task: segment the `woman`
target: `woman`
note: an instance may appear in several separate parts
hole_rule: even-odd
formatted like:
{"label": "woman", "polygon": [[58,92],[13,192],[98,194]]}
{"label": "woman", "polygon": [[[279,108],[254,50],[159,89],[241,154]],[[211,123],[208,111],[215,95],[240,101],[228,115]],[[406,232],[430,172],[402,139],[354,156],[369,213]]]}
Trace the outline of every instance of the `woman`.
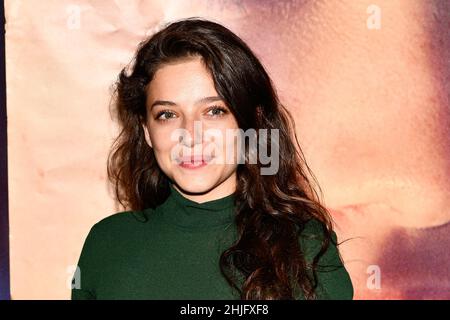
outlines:
{"label": "woman", "polygon": [[340,258],[330,215],[320,201],[307,176],[307,171],[314,178],[304,159],[295,134],[292,117],[279,101],[271,81],[262,65],[244,42],[220,24],[197,18],[189,18],[172,23],[140,44],[131,72],[122,69],[117,84],[116,114],[122,130],[111,151],[108,161],[108,174],[119,202],[128,210],[111,215],[93,226],[84,244],[74,279],[71,299],[353,299],[353,288],[350,278]]}

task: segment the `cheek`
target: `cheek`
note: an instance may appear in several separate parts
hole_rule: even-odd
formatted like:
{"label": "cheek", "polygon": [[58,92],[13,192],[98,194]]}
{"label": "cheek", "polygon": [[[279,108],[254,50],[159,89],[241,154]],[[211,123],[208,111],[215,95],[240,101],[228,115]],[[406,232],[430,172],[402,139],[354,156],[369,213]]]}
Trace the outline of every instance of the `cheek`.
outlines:
{"label": "cheek", "polygon": [[234,165],[238,160],[238,145],[242,150],[242,145],[238,143],[239,139],[238,134],[234,129],[227,129],[230,131],[222,131],[221,141],[216,143],[216,147],[220,153],[217,154],[217,158],[220,162],[219,163],[227,165]]}
{"label": "cheek", "polygon": [[151,128],[150,134],[151,142],[152,140],[153,149],[155,156],[160,167],[165,168],[170,166],[171,158],[171,153],[175,148],[178,142],[172,139],[172,134],[173,130],[168,127],[160,127],[154,126],[156,127]]}
{"label": "cheek", "polygon": [[149,128],[149,133],[152,143],[154,149],[160,151],[162,151],[168,148],[170,148],[170,145],[174,143],[171,138],[171,134],[174,130],[168,126],[156,125],[150,125]]}
{"label": "cheek", "polygon": [[228,119],[221,121],[217,121],[213,123],[208,122],[203,124],[203,137],[204,145],[212,149],[212,144],[216,150],[222,154],[229,148],[233,146],[233,141],[229,138],[236,134],[235,132],[239,127],[234,119]]}

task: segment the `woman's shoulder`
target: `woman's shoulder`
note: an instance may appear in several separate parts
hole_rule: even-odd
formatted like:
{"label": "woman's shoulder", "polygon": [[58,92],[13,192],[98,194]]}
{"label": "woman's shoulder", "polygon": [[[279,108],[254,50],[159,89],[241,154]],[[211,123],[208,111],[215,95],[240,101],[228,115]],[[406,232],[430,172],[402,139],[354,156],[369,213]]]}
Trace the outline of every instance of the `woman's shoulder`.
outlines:
{"label": "woman's shoulder", "polygon": [[[339,244],[335,230],[330,231],[331,240],[327,248],[318,261],[318,276],[319,284],[318,288],[320,297],[327,299],[353,299],[353,288],[350,276],[346,269],[338,248]],[[314,258],[318,255],[322,248],[323,241],[325,237],[323,229],[323,225],[318,219],[310,219],[305,225],[300,237],[301,247],[304,253],[308,265],[312,264]]]}
{"label": "woman's shoulder", "polygon": [[[315,246],[320,243],[324,240],[324,226],[322,222],[315,218],[311,218],[305,223],[301,233],[300,238],[305,245],[311,245]],[[330,235],[333,242],[337,244],[337,236],[335,231],[331,229]]]}
{"label": "woman's shoulder", "polygon": [[144,211],[137,211],[130,210],[126,211],[122,211],[111,214],[101,219],[93,225],[99,229],[114,228],[118,226],[123,227],[123,225],[141,223],[146,221],[147,216]]}
{"label": "woman's shoulder", "polygon": [[[323,223],[317,219],[315,218],[311,218],[305,223],[304,227],[303,234],[314,235],[319,236],[323,234]],[[333,229],[332,233],[334,237],[336,235]]]}
{"label": "woman's shoulder", "polygon": [[132,250],[134,245],[143,241],[136,241],[143,234],[143,227],[145,220],[144,212],[140,211],[120,211],[103,218],[93,225],[91,227],[86,237],[79,257],[77,273],[74,278],[77,283],[78,280],[78,287],[72,290],[72,299],[84,299],[94,297],[99,275],[105,272],[105,265],[111,264],[117,254]]}
{"label": "woman's shoulder", "polygon": [[[325,239],[324,226],[322,222],[314,218],[312,218],[306,222],[302,231],[299,236],[300,244],[307,260],[310,261],[318,254],[322,247],[322,245]],[[333,229],[330,233],[330,238],[329,245],[326,251],[323,255],[320,261],[326,260],[330,260],[339,261],[338,241],[336,233]]]}
{"label": "woman's shoulder", "polygon": [[142,236],[149,233],[147,227],[149,220],[145,210],[143,211],[123,211],[117,212],[103,218],[91,226],[89,231],[86,236],[84,242],[81,255],[81,262],[93,261],[98,259],[99,253],[103,253],[108,254],[126,246],[126,244],[139,243]]}
{"label": "woman's shoulder", "polygon": [[130,237],[129,236],[136,232],[143,229],[149,223],[150,217],[154,217],[147,212],[152,210],[150,209],[140,211],[136,210],[121,211],[111,214],[101,219],[97,222],[93,224],[89,232],[90,238],[107,237],[118,239],[121,235]]}

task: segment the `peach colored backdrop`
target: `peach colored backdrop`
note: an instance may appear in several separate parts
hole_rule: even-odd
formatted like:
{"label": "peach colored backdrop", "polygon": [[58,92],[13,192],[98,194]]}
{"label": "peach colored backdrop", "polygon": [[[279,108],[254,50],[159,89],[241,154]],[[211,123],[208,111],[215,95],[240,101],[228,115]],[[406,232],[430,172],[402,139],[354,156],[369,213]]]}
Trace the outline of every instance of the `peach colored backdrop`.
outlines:
{"label": "peach colored backdrop", "polygon": [[109,116],[110,88],[120,70],[131,61],[137,44],[167,21],[196,15],[212,19],[225,25],[242,37],[259,56],[274,80],[281,98],[295,115],[298,135],[307,159],[323,190],[325,203],[334,214],[339,240],[354,238],[342,244],[341,250],[354,284],[356,299],[450,298],[450,256],[449,252],[450,182],[450,84],[450,1],[375,0],[343,1],[307,0],[258,1],[220,0],[187,1],[163,0],[141,1],[117,0],[5,0],[10,223],[11,293],[13,299],[67,299],[70,295],[70,281],[87,232],[95,222],[120,210],[114,203],[106,183],[106,160],[108,149],[117,131]]}

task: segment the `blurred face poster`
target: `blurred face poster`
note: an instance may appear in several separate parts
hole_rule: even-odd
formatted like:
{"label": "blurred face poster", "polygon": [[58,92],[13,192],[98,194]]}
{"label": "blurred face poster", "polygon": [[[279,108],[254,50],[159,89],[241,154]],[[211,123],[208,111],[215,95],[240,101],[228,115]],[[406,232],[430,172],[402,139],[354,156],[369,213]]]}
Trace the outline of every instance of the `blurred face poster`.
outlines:
{"label": "blurred face poster", "polygon": [[369,1],[283,0],[279,1],[201,0],[182,1],[168,0],[125,1],[85,0],[5,0],[5,20],[8,156],[10,287],[12,299],[67,299],[70,294],[70,280],[86,233],[95,222],[119,210],[108,187],[105,163],[109,148],[118,131],[110,115],[111,89],[121,69],[129,64],[139,43],[170,21],[195,16],[219,22],[240,36],[256,54],[270,74],[282,102],[294,115],[298,140],[323,192],[323,200],[332,215],[336,232],[342,243],[339,248],[355,289],[354,299],[450,299],[450,92],[450,1],[377,0]]}

